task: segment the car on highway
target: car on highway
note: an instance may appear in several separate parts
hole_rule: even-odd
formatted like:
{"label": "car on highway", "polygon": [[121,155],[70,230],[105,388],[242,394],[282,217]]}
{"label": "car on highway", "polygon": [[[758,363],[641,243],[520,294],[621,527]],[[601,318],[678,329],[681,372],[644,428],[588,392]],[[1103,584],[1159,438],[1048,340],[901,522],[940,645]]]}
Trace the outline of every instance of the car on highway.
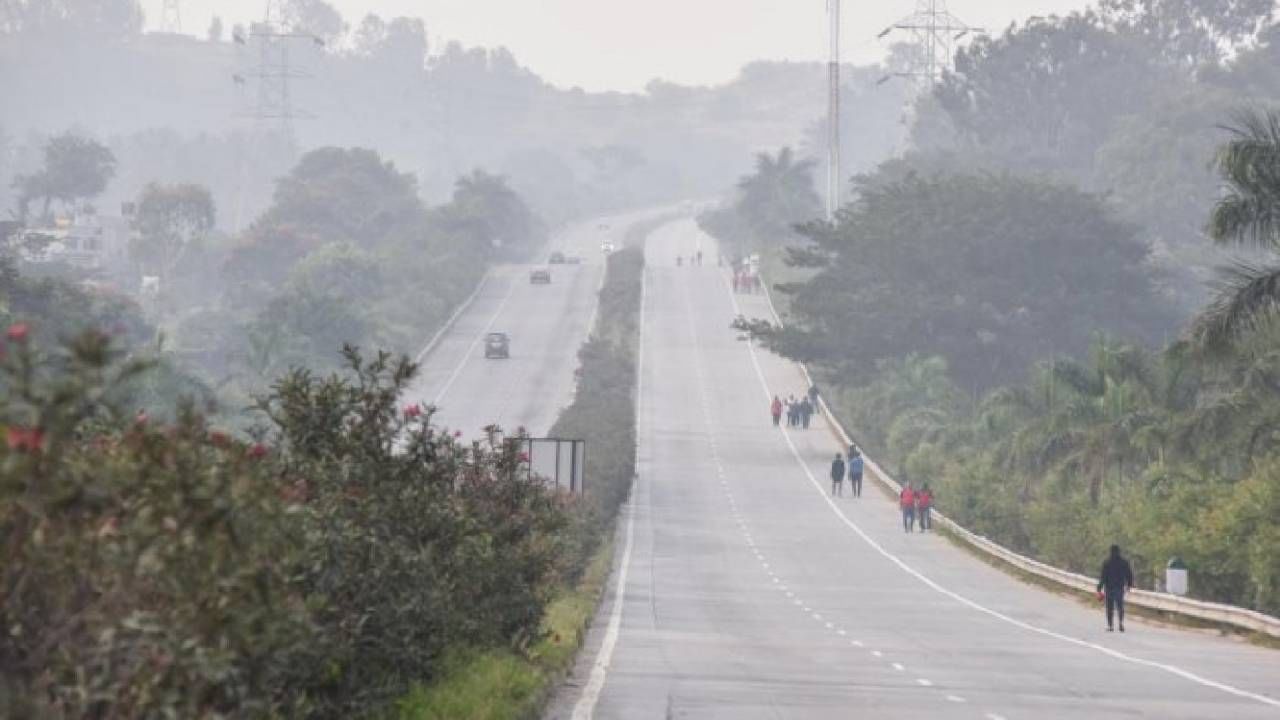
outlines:
{"label": "car on highway", "polygon": [[553,251],[549,257],[548,264],[565,264],[567,261],[565,254],[560,251]]}
{"label": "car on highway", "polygon": [[530,284],[551,284],[551,275],[549,270],[545,268],[540,268],[530,271]]}
{"label": "car on highway", "polygon": [[486,335],[485,339],[484,358],[489,359],[495,358],[506,359],[510,357],[509,345],[510,341],[508,335],[502,332],[491,332]]}
{"label": "car on highway", "polygon": [[601,251],[606,254],[612,253],[615,249],[615,245],[610,241],[605,240],[601,245]]}

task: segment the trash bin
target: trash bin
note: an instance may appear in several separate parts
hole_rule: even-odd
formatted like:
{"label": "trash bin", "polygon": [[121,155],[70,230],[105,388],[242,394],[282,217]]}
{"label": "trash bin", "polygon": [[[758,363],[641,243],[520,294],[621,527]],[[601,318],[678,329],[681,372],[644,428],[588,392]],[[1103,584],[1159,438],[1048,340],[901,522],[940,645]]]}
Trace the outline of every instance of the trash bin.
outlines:
{"label": "trash bin", "polygon": [[1187,593],[1188,581],[1188,572],[1186,566],[1180,558],[1175,556],[1168,562],[1166,570],[1166,591],[1171,594],[1184,597]]}

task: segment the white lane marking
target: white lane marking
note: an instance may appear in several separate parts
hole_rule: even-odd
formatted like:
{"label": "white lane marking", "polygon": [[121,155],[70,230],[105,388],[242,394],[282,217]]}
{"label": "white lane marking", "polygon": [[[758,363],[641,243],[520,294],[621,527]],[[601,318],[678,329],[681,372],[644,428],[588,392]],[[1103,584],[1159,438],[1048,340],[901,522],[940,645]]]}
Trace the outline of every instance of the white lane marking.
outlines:
{"label": "white lane marking", "polygon": [[[633,548],[635,509],[637,500],[634,479],[628,509],[626,539],[609,621],[603,642],[598,653],[587,684],[573,710],[571,720],[591,720],[605,683],[609,666],[619,636],[628,574]],[[636,389],[636,411],[637,447],[640,442],[640,414],[644,373],[645,316],[647,301],[647,271],[642,270],[640,296],[639,329],[637,344]]]}
{"label": "white lane marking", "polygon": [[467,365],[472,354],[477,346],[491,329],[514,293],[517,286],[516,278],[512,278],[508,292],[503,298],[498,307],[488,321],[483,329],[475,338],[469,346],[458,364],[454,369],[448,379],[432,401],[431,405],[438,405],[448,392],[463,370]]}
{"label": "white lane marking", "polygon": [[949,695],[945,698],[949,701],[955,703],[964,703],[966,702],[965,698],[955,695]]}
{"label": "white lane marking", "polygon": [[[1081,647],[1094,650],[1110,657],[1136,665],[1160,670],[1206,687],[1275,707],[1280,707],[1280,699],[1245,690],[1201,676],[1173,665],[1129,655],[1096,643],[1063,634],[1022,621],[990,608],[944,587],[929,578],[886,549],[872,538],[857,524],[851,520],[827,494],[799,452],[790,434],[785,427],[778,427],[791,453],[818,494],[844,524],[854,532],[874,550],[904,571],[935,591],[977,611],[1028,631]],[[746,345],[764,395],[767,401],[772,399],[772,393],[765,377],[754,346],[754,341],[749,340]],[[736,298],[730,290],[730,298],[736,315],[741,315],[741,310]]]}
{"label": "white lane marking", "polygon": [[995,713],[986,713],[986,720],[1006,720],[1006,718],[1002,716]]}
{"label": "white lane marking", "polygon": [[930,687],[934,685],[930,680],[922,678],[917,678],[916,681],[918,684],[924,687]]}
{"label": "white lane marking", "polygon": [[435,347],[443,337],[453,326],[457,320],[471,305],[492,277],[492,272],[488,271],[484,274],[471,294],[461,303],[416,356],[414,362],[420,364],[423,360]]}
{"label": "white lane marking", "polygon": [[901,672],[905,670],[905,666],[900,663],[894,663],[891,664],[894,669]]}
{"label": "white lane marking", "polygon": [[851,643],[852,645],[860,648],[864,647],[864,645],[861,641],[857,640],[852,640]]}
{"label": "white lane marking", "polygon": [[846,636],[847,634],[845,630],[841,629],[839,629],[838,631],[837,629],[837,634],[841,636]]}
{"label": "white lane marking", "polygon": [[873,656],[879,658],[883,656],[882,652],[877,650],[872,650],[871,653]]}

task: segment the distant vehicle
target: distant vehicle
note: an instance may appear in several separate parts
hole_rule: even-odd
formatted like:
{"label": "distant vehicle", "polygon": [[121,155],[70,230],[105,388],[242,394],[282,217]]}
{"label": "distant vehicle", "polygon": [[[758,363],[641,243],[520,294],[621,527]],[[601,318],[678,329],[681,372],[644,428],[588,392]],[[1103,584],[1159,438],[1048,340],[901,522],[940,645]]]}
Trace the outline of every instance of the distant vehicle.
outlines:
{"label": "distant vehicle", "polygon": [[582,263],[582,258],[579,256],[566,256],[566,264],[577,265]]}
{"label": "distant vehicle", "polygon": [[606,254],[612,253],[615,249],[615,245],[610,241],[606,241],[602,242],[601,247],[602,252]]}
{"label": "distant vehicle", "polygon": [[549,264],[564,264],[567,262],[566,257],[563,252],[555,251],[549,255]]}
{"label": "distant vehicle", "polygon": [[487,335],[485,339],[485,346],[484,357],[487,359],[496,358],[507,359],[510,357],[509,352],[509,338],[506,333],[498,332],[492,332]]}
{"label": "distant vehicle", "polygon": [[551,284],[551,275],[549,270],[544,268],[541,268],[530,271],[530,284]]}

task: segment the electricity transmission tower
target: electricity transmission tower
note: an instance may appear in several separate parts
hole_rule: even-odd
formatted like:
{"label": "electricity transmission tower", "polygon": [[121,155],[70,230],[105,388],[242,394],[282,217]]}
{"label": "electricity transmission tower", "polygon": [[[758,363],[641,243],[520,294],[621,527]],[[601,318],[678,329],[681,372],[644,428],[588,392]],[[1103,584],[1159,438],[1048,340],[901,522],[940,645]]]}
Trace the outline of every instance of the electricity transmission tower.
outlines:
{"label": "electricity transmission tower", "polygon": [[314,118],[312,114],[294,107],[292,93],[292,83],[296,80],[311,77],[310,73],[294,64],[291,58],[292,45],[298,40],[307,40],[323,48],[324,41],[313,34],[294,31],[284,25],[279,13],[278,0],[267,0],[263,21],[252,26],[247,37],[236,35],[232,38],[237,44],[254,46],[257,52],[257,65],[251,69],[233,76],[237,84],[246,84],[250,78],[256,82],[256,104],[250,115],[258,128],[275,122],[281,134],[291,148],[294,143],[294,120]]}
{"label": "electricity transmission tower", "polygon": [[893,24],[878,35],[881,40],[895,31],[911,35],[910,43],[915,49],[909,68],[885,76],[878,82],[882,83],[896,76],[907,77],[924,82],[931,89],[940,78],[943,71],[953,59],[956,44],[968,34],[984,32],[979,28],[972,27],[948,11],[946,0],[916,0],[916,11]]}
{"label": "electricity transmission tower", "polygon": [[169,33],[176,34],[181,32],[180,0],[163,0],[160,21],[160,31],[164,33]]}
{"label": "electricity transmission tower", "polygon": [[830,39],[828,117],[828,136],[827,140],[828,164],[826,214],[828,221],[833,221],[839,205],[840,192],[840,20],[841,0],[828,0],[828,14]]}

